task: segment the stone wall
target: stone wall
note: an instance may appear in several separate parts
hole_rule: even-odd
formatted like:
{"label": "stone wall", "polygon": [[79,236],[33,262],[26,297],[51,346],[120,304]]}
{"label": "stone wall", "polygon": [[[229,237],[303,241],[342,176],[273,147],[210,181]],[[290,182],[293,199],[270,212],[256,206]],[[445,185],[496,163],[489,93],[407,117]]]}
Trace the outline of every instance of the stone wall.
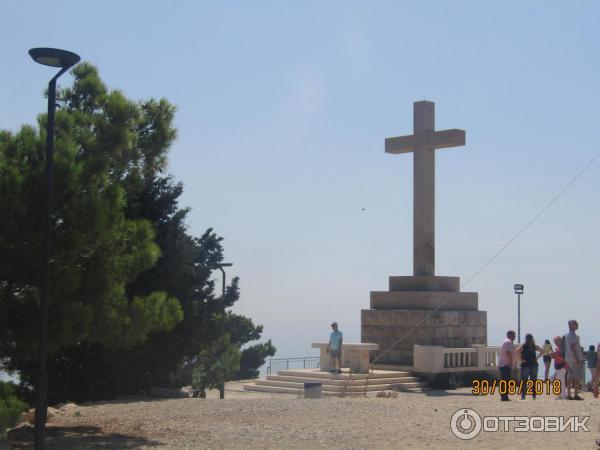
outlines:
{"label": "stone wall", "polygon": [[[374,355],[379,363],[413,365],[413,345],[439,345],[452,348],[469,347],[474,344],[487,345],[487,312],[478,310],[478,293],[458,293],[458,277],[402,277],[404,282],[399,284],[399,277],[390,277],[391,292],[371,292],[371,309],[361,310],[361,341],[365,343],[377,343],[380,350]],[[448,280],[456,291],[449,291]],[[444,283],[434,278],[443,278]]]}

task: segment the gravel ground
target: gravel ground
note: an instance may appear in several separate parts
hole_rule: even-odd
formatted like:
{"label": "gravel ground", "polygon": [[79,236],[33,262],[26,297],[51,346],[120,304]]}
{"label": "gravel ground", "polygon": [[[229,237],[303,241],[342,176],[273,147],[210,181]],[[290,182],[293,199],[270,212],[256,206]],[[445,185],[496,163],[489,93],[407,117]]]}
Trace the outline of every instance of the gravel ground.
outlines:
{"label": "gravel ground", "polygon": [[[468,389],[449,391],[426,391],[422,393],[400,393],[397,398],[327,398],[311,400],[288,395],[239,392],[239,385],[231,384],[228,388],[225,400],[218,400],[212,391],[207,399],[187,399],[117,402],[68,407],[50,420],[48,447],[53,449],[88,448],[192,449],[207,448],[352,448],[489,448],[531,448],[596,449],[594,442],[599,436],[600,402],[586,392],[584,401],[555,400],[551,395],[523,401],[514,397],[511,402],[501,403],[498,397],[473,397]],[[483,416],[542,416],[557,415],[591,416],[587,423],[590,432],[482,432],[472,440],[461,441],[450,432],[450,420],[455,411],[470,407]]]}

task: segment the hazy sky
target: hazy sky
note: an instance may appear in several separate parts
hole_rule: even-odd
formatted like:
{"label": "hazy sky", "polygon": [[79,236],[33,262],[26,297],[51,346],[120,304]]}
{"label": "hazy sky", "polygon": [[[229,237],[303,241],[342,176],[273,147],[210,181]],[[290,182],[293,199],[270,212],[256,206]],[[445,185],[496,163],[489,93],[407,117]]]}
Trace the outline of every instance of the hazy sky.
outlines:
{"label": "hazy sky", "polygon": [[[0,128],[14,130],[45,110],[44,87],[54,71],[32,63],[26,50],[39,45],[69,49],[98,66],[105,83],[136,99],[165,97],[179,108],[175,122],[179,135],[170,152],[170,172],[185,184],[183,206],[190,206],[189,230],[198,236],[209,226],[225,238],[226,260],[234,263],[227,276],[240,276],[241,299],[234,309],[264,325],[264,338],[272,338],[280,357],[309,356],[311,341],[326,340],[331,320],[338,320],[347,342],[360,340],[360,309],[368,308],[370,290],[387,290],[388,275],[412,275],[412,155],[385,155],[384,138],[412,133],[412,101],[425,99],[435,101],[437,129],[465,128],[467,146],[437,151],[436,210],[437,274],[470,277],[555,196],[600,150],[598,119],[600,100],[600,2],[596,1],[338,1],[166,2],[162,1],[42,2],[4,0],[0,5],[0,39],[4,55],[0,70]],[[583,345],[600,342],[600,261],[600,163],[599,159],[510,247],[464,289],[479,292],[479,308],[488,311],[488,343],[498,344],[507,328],[516,328],[516,300],[512,284],[523,283],[522,330],[540,339],[565,332],[567,318],[579,318]]]}

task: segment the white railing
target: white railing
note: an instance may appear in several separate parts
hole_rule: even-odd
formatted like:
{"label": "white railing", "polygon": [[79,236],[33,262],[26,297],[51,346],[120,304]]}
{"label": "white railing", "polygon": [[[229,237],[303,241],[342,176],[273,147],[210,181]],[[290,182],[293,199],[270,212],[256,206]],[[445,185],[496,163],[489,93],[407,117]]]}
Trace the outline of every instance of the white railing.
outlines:
{"label": "white railing", "polygon": [[477,367],[477,349],[473,348],[444,348],[443,352],[444,362],[444,368],[455,368],[462,367],[466,368],[471,367]]}
{"label": "white railing", "polygon": [[496,369],[499,347],[492,346],[474,345],[468,348],[445,348],[441,346],[432,346],[414,345],[414,368],[415,372],[430,373],[476,371],[486,371]]}
{"label": "white railing", "polygon": [[481,355],[483,365],[487,367],[491,367],[496,368],[499,355],[500,346],[489,346],[491,347],[482,346],[483,348]]}

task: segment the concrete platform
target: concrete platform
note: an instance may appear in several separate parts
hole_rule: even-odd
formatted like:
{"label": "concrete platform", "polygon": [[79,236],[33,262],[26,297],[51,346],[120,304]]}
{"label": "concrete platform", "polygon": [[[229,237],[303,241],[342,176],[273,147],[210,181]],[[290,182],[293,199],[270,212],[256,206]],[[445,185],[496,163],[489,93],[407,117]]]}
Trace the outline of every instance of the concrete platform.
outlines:
{"label": "concrete platform", "polygon": [[277,372],[277,375],[286,376],[294,376],[306,378],[317,378],[320,380],[346,380],[351,378],[355,380],[359,379],[392,378],[399,378],[411,376],[410,372],[406,371],[375,370],[368,374],[361,374],[351,373],[345,369],[341,374],[334,374],[326,372],[322,372],[317,369],[297,369],[293,370],[282,370]]}
{"label": "concrete platform", "polygon": [[[274,381],[297,382],[303,383],[306,382],[319,382],[328,386],[344,386],[348,384],[349,380],[347,379],[335,379],[325,380],[317,378],[294,377],[290,376],[270,375],[266,377],[266,381]],[[407,377],[389,378],[381,378],[359,379],[352,379],[351,382],[358,385],[363,385],[367,384],[372,385],[378,385],[393,384],[402,382],[405,383],[418,382],[419,378],[412,376],[405,376]]]}
{"label": "concrete platform", "polygon": [[394,371],[413,373],[413,366],[402,365],[394,364],[376,363],[372,365],[373,369],[377,370]]}
{"label": "concrete platform", "polygon": [[[259,392],[279,394],[291,394],[300,396],[304,395],[304,388],[293,388],[273,386],[259,385],[253,384],[245,386],[245,391],[252,392]],[[326,391],[322,391],[322,396],[339,397],[341,394],[337,392]],[[344,395],[351,396],[360,396],[364,395],[364,392],[348,392]]]}
{"label": "concrete platform", "polygon": [[376,392],[388,390],[412,390],[425,388],[425,384],[406,371],[398,371],[376,370],[369,374],[354,374],[347,371],[340,374],[333,374],[319,371],[319,369],[300,369],[296,370],[286,370],[280,371],[275,375],[270,375],[265,379],[257,380],[253,383],[244,385],[244,390],[275,393],[304,394],[304,382],[320,382],[322,386],[323,395],[359,395],[368,392]]}
{"label": "concrete platform", "polygon": [[[378,350],[379,346],[373,343],[354,343],[342,342],[342,353],[341,366],[350,369],[355,373],[369,373],[370,354]],[[328,371],[333,368],[332,364],[332,360],[329,354],[329,342],[312,342],[311,347],[320,349],[320,371]]]}
{"label": "concrete platform", "polygon": [[[392,390],[395,384],[402,384],[405,388],[422,387],[425,385],[416,381],[406,381],[408,382],[396,383],[376,384],[364,383],[346,382],[342,385],[332,385],[323,383],[322,387],[322,391],[334,392],[338,393],[350,391],[353,392],[369,392],[387,390]],[[303,390],[304,386],[304,382],[279,381],[267,380],[257,380],[255,385],[262,386],[270,386],[277,387],[294,388]]]}

